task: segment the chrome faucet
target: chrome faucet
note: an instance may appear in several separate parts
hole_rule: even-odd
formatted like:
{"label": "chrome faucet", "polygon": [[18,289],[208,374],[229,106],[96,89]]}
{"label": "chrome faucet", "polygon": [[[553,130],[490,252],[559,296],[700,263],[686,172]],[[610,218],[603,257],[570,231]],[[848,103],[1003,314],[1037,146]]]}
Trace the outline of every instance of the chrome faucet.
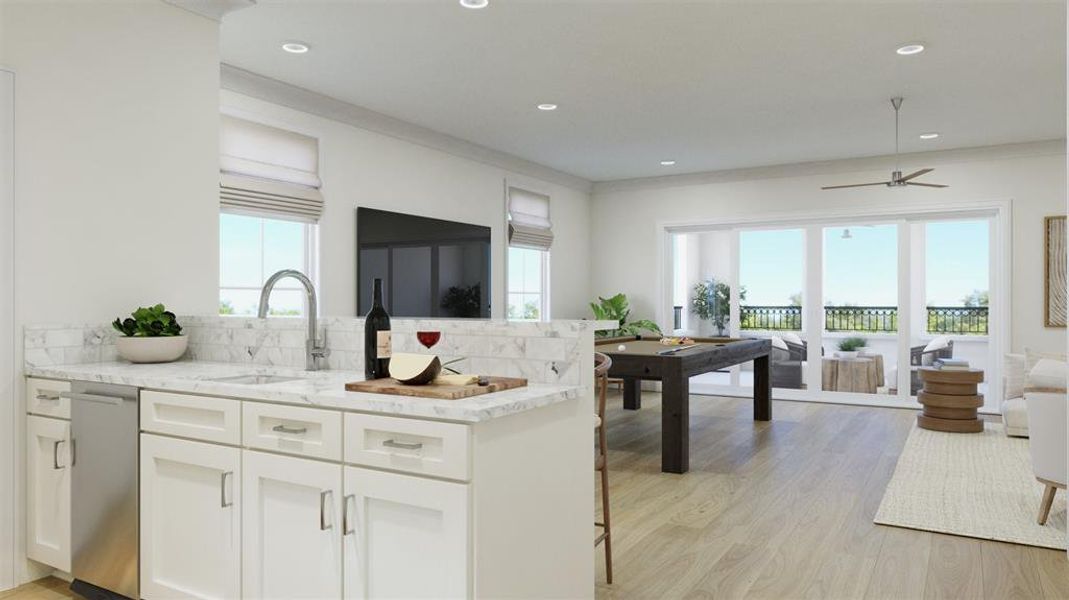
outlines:
{"label": "chrome faucet", "polygon": [[308,333],[306,343],[306,369],[310,371],[318,370],[317,359],[329,356],[330,352],[326,345],[326,335],[324,330],[322,346],[317,341],[317,299],[314,284],[306,275],[297,270],[287,269],[274,273],[265,283],[262,289],[259,302],[258,317],[262,319],[267,317],[269,306],[269,297],[274,287],[280,279],[289,277],[298,280],[305,289],[306,293],[308,312]]}

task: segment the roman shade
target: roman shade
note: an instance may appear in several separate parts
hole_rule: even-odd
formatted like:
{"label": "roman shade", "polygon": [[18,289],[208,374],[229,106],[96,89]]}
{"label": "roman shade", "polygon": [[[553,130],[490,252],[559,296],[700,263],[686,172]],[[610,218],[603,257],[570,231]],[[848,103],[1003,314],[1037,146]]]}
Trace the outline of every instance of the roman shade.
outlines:
{"label": "roman shade", "polygon": [[513,187],[508,187],[508,222],[509,246],[528,248],[539,250],[549,250],[553,241],[553,236],[549,213],[550,207],[550,197]]}
{"label": "roman shade", "polygon": [[319,190],[321,183],[318,173],[318,143],[315,138],[222,114],[220,132],[220,193],[221,211],[254,214],[275,218],[308,222],[317,222],[323,211],[323,197]]}

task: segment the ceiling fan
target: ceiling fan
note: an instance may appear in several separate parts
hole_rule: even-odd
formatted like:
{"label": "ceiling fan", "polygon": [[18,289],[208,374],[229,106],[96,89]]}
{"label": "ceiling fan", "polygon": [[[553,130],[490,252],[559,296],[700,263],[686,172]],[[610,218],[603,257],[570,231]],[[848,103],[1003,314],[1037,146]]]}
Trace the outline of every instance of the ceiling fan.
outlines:
{"label": "ceiling fan", "polygon": [[883,185],[889,187],[918,186],[938,188],[945,188],[949,185],[917,182],[913,180],[934,170],[933,168],[924,168],[904,176],[898,166],[899,160],[899,111],[903,101],[903,97],[893,97],[891,102],[895,112],[895,170],[891,173],[891,180],[869,183],[825,186],[820,189],[825,190]]}

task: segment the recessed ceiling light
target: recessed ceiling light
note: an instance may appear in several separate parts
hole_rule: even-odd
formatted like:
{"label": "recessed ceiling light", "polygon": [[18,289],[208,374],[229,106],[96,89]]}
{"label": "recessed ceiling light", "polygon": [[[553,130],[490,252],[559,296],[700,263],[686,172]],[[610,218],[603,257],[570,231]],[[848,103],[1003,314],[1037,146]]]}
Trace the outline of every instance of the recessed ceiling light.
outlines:
{"label": "recessed ceiling light", "polygon": [[537,105],[537,109],[544,111],[552,111],[557,109],[559,105],[552,103],[542,103]]}
{"label": "recessed ceiling light", "polygon": [[288,53],[299,54],[307,53],[310,49],[308,45],[304,43],[300,42],[287,42],[282,44],[282,49]]}
{"label": "recessed ceiling light", "polygon": [[923,133],[919,135],[920,139],[925,140],[929,140],[939,138],[940,134],[936,132],[929,132],[927,133]]}
{"label": "recessed ceiling light", "polygon": [[919,54],[925,50],[925,45],[918,43],[911,43],[902,46],[896,49],[896,54],[905,56]]}
{"label": "recessed ceiling light", "polygon": [[489,0],[459,0],[460,5],[466,8],[473,9],[481,9],[487,7],[489,3]]}
{"label": "recessed ceiling light", "polygon": [[661,162],[660,160],[660,165],[665,166],[673,166],[676,164],[676,160],[662,160]]}

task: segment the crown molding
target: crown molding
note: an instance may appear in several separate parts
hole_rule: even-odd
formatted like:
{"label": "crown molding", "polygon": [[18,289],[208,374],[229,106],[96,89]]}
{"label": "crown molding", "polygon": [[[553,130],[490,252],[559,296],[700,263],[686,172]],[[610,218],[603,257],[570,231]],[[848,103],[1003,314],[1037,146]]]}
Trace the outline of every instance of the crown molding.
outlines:
{"label": "crown molding", "polygon": [[443,133],[315,92],[223,63],[221,67],[221,85],[223,89],[301,111],[489,165],[514,173],[557,184],[589,194],[593,184],[589,180]]}
{"label": "crown molding", "polygon": [[234,11],[254,6],[257,0],[162,0],[165,2],[182,9],[207,18],[217,22],[221,22],[222,18],[227,14]]}
{"label": "crown molding", "polygon": [[[632,190],[693,186],[720,183],[818,175],[828,175],[869,171],[890,171],[895,155],[882,155],[868,157],[809,162],[674,175],[595,182],[593,186],[593,195]],[[1061,139],[956,149],[930,151],[900,154],[902,170],[934,165],[1066,154],[1066,140]]]}

